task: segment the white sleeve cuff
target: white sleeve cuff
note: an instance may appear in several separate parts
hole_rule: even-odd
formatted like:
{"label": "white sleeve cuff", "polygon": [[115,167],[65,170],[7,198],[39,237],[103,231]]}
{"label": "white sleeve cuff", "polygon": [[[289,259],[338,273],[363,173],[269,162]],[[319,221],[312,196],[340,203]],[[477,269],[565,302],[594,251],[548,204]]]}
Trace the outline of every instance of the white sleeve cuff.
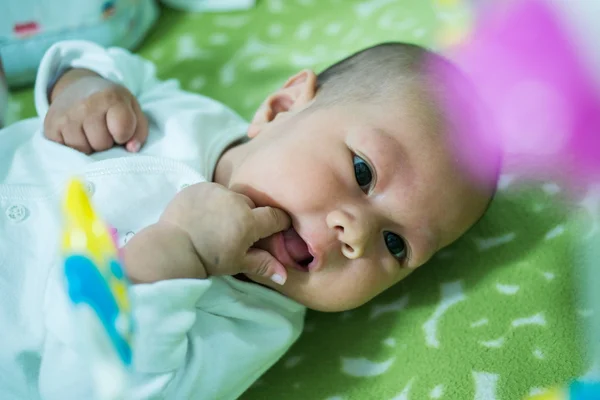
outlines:
{"label": "white sleeve cuff", "polygon": [[136,323],[133,350],[133,364],[136,371],[144,373],[165,373],[182,367],[185,363],[188,344],[187,334],[196,321],[196,306],[200,298],[204,295],[211,285],[209,280],[179,279],[162,281],[151,284],[143,284],[133,285],[131,291],[134,314],[134,319]]}

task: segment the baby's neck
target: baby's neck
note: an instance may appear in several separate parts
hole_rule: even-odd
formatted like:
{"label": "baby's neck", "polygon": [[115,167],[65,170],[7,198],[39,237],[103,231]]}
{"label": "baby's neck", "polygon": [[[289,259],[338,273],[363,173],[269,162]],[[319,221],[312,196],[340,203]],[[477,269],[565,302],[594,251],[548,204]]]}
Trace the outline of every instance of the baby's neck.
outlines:
{"label": "baby's neck", "polygon": [[228,188],[229,186],[230,179],[238,162],[243,156],[242,156],[244,144],[248,141],[245,139],[240,139],[232,144],[224,150],[217,162],[212,179],[212,181]]}

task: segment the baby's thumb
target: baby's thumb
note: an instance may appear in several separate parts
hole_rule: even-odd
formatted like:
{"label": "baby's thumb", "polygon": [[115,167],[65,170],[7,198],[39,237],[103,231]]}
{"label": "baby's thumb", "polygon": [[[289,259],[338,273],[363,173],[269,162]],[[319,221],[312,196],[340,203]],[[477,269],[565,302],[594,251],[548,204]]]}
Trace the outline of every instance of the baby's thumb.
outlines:
{"label": "baby's thumb", "polygon": [[287,272],[284,266],[274,257],[269,252],[259,249],[251,248],[246,255],[245,263],[246,269],[244,272],[249,274],[262,276],[268,278],[279,285],[283,285],[287,279]]}

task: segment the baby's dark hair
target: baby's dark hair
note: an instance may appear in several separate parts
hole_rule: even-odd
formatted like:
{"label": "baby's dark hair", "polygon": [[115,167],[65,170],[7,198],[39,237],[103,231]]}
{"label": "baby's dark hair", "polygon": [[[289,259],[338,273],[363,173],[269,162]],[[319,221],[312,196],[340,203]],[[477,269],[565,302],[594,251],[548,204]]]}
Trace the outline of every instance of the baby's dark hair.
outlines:
{"label": "baby's dark hair", "polygon": [[428,62],[434,58],[444,62],[442,57],[423,47],[413,44],[398,42],[388,42],[375,45],[359,51],[335,63],[318,74],[317,87],[317,102],[328,104],[347,101],[387,99],[389,102],[389,96],[397,95],[401,87],[412,84],[424,87]]}

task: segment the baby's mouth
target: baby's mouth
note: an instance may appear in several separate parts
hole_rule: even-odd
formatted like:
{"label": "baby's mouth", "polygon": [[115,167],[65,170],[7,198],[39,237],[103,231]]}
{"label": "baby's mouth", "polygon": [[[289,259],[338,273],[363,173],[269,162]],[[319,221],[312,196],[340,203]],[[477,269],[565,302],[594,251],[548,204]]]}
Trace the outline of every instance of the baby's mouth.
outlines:
{"label": "baby's mouth", "polygon": [[309,272],[309,265],[313,262],[314,258],[309,249],[307,244],[293,227],[283,232],[283,239],[285,248],[292,259],[298,268],[299,269],[305,272]]}

